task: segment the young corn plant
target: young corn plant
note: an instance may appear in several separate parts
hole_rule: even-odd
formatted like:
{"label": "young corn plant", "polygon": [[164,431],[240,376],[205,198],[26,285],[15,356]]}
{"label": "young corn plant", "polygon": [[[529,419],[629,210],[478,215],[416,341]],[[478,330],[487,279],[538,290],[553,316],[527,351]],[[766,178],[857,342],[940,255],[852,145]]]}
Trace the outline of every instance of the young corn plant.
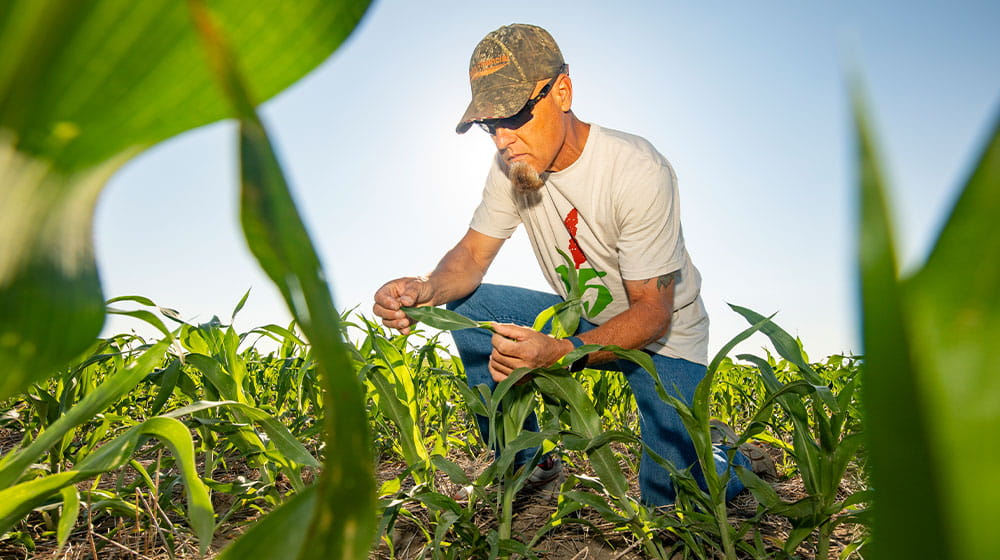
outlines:
{"label": "young corn plant", "polygon": [[358,372],[375,388],[373,398],[375,406],[395,424],[396,444],[408,466],[416,484],[421,487],[433,485],[433,469],[430,461],[431,453],[424,443],[423,431],[421,427],[421,401],[418,397],[417,386],[414,381],[414,371],[407,362],[406,353],[402,352],[386,338],[378,334],[369,327],[369,336],[366,342],[372,349],[372,354]]}
{"label": "young corn plant", "polygon": [[[601,425],[601,418],[582,386],[568,371],[568,364],[588,353],[600,350],[614,353],[618,358],[634,361],[657,379],[651,358],[640,351],[627,350],[614,346],[585,345],[565,355],[556,365],[545,368],[517,370],[500,383],[492,393],[483,384],[474,390],[465,387],[466,400],[473,411],[487,417],[492,427],[488,447],[500,450],[499,456],[474,485],[480,487],[492,481],[499,483],[498,505],[499,517],[498,537],[501,543],[509,543],[514,498],[543,452],[550,451],[560,441],[565,445],[585,452],[609,501],[599,506],[599,511],[608,518],[629,528],[642,542],[647,553],[658,558],[666,558],[665,552],[655,539],[649,513],[628,495],[628,485],[617,456],[608,444],[615,440],[635,440],[631,435],[605,432]],[[408,315],[435,328],[446,330],[461,328],[489,328],[489,324],[473,321],[448,310],[424,307],[403,309]],[[535,393],[564,410],[568,428],[564,431],[556,422],[538,432],[523,431],[524,420],[535,409]],[[525,449],[538,447],[538,451],[533,459],[516,471],[513,467],[516,454]],[[545,316],[556,317],[560,310],[551,307],[536,320],[536,325],[545,323]],[[532,544],[552,526],[547,525],[531,540]],[[594,504],[593,499],[580,497],[581,504]],[[576,510],[572,507],[561,508],[564,516]],[[558,319],[560,325],[566,326],[569,321]],[[575,332],[576,324],[571,324],[571,332]]]}
{"label": "young corn plant", "polygon": [[[196,472],[193,441],[186,427],[175,418],[153,417],[132,427],[91,453],[78,458],[78,462],[65,471],[59,463],[52,470],[40,471],[33,467],[38,459],[63,442],[72,431],[106,409],[141,382],[162,359],[171,340],[165,339],[146,350],[125,367],[106,379],[28,442],[6,454],[0,461],[0,532],[7,531],[34,509],[45,503],[53,493],[60,493],[64,504],[64,523],[71,527],[79,510],[79,496],[73,484],[122,467],[127,463],[141,442],[150,437],[160,439],[170,448],[180,467],[186,490],[190,524],[200,541],[202,554],[207,550],[214,528],[214,516],[206,487]],[[69,530],[60,531],[63,544]]]}
{"label": "young corn plant", "polygon": [[[727,487],[733,471],[726,469],[721,475],[717,470],[717,455],[719,451],[713,443],[709,423],[711,411],[711,398],[716,372],[726,356],[738,344],[765,326],[768,320],[764,319],[753,324],[724,345],[709,364],[705,376],[696,388],[693,400],[690,404],[666,392],[658,382],[657,389],[661,397],[676,409],[692,440],[704,479],[706,488],[702,490],[693,480],[688,472],[683,471],[666,461],[658,460],[660,464],[670,471],[674,481],[686,495],[685,499],[679,501],[681,510],[688,504],[694,506],[695,517],[707,520],[706,527],[719,538],[723,554],[728,559],[733,560],[737,558],[736,550],[742,533],[742,528],[735,528],[730,524],[726,507]],[[729,462],[737,449],[729,449]]]}
{"label": "young corn plant", "polygon": [[765,388],[765,400],[736,445],[762,432],[774,416],[772,408],[777,403],[793,423],[791,455],[802,478],[807,497],[791,503],[783,502],[771,486],[743,467],[737,467],[737,474],[766,511],[788,518],[793,528],[784,545],[785,553],[791,555],[804,539],[816,531],[816,558],[822,560],[828,557],[832,532],[839,523],[864,521],[866,513],[855,506],[870,501],[870,492],[862,490],[839,499],[843,478],[851,460],[855,458],[863,441],[863,433],[848,429],[858,379],[854,377],[841,383],[838,394],[833,393],[824,380],[806,360],[795,340],[786,332],[769,320],[750,310],[732,307],[768,336],[778,353],[795,367],[799,377],[788,383],[779,381],[770,363],[756,356],[744,354],[737,357],[755,364]]}
{"label": "young corn plant", "polygon": [[[114,491],[93,488],[83,502],[90,512],[96,494],[102,494],[97,507],[116,507],[137,517],[142,510],[153,516],[176,509],[171,498],[173,485],[184,484],[190,524],[206,552],[216,525],[210,499],[212,490],[246,494],[246,500],[253,501],[261,496],[261,488],[273,488],[273,480],[264,473],[262,482],[236,484],[213,481],[215,467],[222,456],[236,454],[249,465],[257,465],[262,473],[284,471],[295,490],[303,490],[297,474],[306,466],[315,468],[320,465],[283,424],[246,397],[257,393],[238,390],[234,377],[225,366],[209,356],[188,351],[174,356],[166,353],[186,324],[158,343],[129,351],[120,345],[122,336],[98,343],[90,356],[25,397],[32,414],[27,414],[21,446],[0,459],[0,474],[5,490],[4,528],[17,524],[34,510],[48,521],[52,491],[59,491],[63,505],[57,535],[61,546],[76,522],[81,500],[74,483],[116,472]],[[140,492],[140,486],[146,486],[158,507],[128,508],[129,495]],[[197,340],[233,341],[214,321]],[[156,325],[160,321],[148,310],[116,311]],[[161,441],[170,454],[165,456],[143,444],[151,438]],[[125,483],[119,472],[127,467],[139,474],[134,483]],[[243,353],[228,352],[228,364],[243,364]],[[114,302],[128,300],[151,306],[155,305],[145,298],[130,296]],[[152,470],[138,459],[157,454]],[[47,469],[38,469],[38,457],[48,456]],[[201,474],[194,470],[198,462],[205,467]],[[276,505],[281,499],[275,494],[270,504]],[[221,353],[227,346],[223,344],[215,349]],[[187,397],[189,405],[178,407]]]}

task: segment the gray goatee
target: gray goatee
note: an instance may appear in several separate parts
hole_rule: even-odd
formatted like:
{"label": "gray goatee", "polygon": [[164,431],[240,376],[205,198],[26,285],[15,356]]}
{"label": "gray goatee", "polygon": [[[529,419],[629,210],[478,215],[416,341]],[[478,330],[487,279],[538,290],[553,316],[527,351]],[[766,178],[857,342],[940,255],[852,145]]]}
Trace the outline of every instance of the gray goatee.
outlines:
{"label": "gray goatee", "polygon": [[539,175],[531,166],[524,162],[519,161],[511,164],[509,168],[508,175],[515,191],[525,194],[535,193],[543,186],[544,182]]}

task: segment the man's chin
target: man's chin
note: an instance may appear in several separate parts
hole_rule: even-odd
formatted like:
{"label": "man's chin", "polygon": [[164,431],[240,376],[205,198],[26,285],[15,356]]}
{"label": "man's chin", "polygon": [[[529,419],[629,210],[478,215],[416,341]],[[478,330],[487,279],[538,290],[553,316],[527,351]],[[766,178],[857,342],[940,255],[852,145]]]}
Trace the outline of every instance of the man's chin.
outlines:
{"label": "man's chin", "polygon": [[521,161],[515,161],[510,164],[508,171],[508,176],[515,191],[522,193],[533,193],[538,191],[544,183],[535,169],[525,162]]}

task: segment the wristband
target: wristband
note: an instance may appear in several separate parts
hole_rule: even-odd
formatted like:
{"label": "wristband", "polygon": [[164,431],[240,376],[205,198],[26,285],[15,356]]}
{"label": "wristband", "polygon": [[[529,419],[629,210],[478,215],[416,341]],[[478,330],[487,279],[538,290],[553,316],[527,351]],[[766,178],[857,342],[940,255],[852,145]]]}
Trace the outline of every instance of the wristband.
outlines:
{"label": "wristband", "polygon": [[[589,354],[585,354],[573,362],[569,367],[569,371],[574,373],[585,369],[589,361]],[[573,345],[574,349],[578,348],[584,345],[584,342],[579,338],[575,336],[566,337]]]}

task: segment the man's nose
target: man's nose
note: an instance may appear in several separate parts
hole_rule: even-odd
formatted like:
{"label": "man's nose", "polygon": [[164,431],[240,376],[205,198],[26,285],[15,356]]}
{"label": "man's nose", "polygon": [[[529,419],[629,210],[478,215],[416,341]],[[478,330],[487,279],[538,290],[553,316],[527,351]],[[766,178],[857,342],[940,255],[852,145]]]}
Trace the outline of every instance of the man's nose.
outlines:
{"label": "man's nose", "polygon": [[515,133],[510,129],[501,127],[497,127],[493,139],[495,144],[499,150],[507,149],[516,139]]}

